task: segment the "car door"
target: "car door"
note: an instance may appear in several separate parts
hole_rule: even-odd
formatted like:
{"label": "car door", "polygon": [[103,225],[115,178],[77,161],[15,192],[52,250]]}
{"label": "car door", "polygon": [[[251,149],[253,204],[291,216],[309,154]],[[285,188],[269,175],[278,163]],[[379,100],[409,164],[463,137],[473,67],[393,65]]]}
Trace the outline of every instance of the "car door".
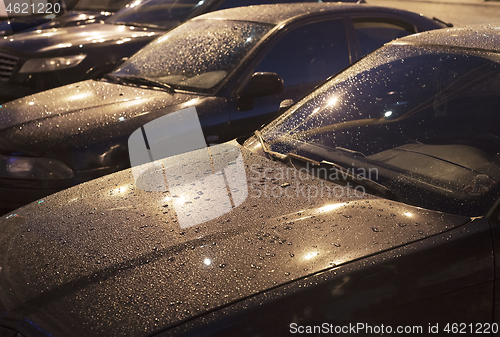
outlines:
{"label": "car door", "polygon": [[247,81],[254,72],[272,72],[278,74],[284,81],[284,90],[280,94],[261,97],[247,98],[241,97],[244,88],[233,95],[230,105],[230,112],[231,128],[234,134],[244,134],[246,130],[256,129],[264,123],[277,115],[279,104],[282,100],[289,98],[296,100],[305,94],[328,77],[344,68],[350,64],[350,48],[343,18],[339,17],[331,19],[312,22],[289,28],[283,33],[270,40],[267,47],[254,60],[254,64],[245,74]]}

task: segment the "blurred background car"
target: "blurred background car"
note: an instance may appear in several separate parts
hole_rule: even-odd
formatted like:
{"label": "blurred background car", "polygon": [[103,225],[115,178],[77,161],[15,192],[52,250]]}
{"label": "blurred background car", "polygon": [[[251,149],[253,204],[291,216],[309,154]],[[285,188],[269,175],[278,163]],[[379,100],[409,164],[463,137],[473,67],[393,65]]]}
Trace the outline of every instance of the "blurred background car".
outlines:
{"label": "blurred background car", "polygon": [[[99,23],[69,27],[37,30],[13,35],[0,41],[0,104],[18,98],[41,91],[89,78],[97,78],[110,71],[125,57],[129,57],[155,38],[185,21],[198,15],[220,9],[236,7],[248,4],[274,3],[286,1],[254,0],[210,0],[206,1],[192,0],[135,0],[130,3],[113,15]],[[310,0],[304,2],[317,2],[320,0]]]}
{"label": "blurred background car", "polygon": [[88,80],[37,94],[4,104],[0,109],[0,208],[12,209],[65,188],[130,166],[127,143],[128,137],[141,126],[164,115],[189,107],[196,107],[207,144],[219,143],[250,133],[277,114],[280,100],[297,99],[331,75],[341,70],[370,51],[395,38],[426,30],[441,28],[442,24],[414,13],[385,8],[354,4],[312,3],[271,5],[260,7],[253,6],[211,13],[192,20],[154,41],[101,81]]}
{"label": "blurred background car", "polygon": [[112,0],[106,1],[84,0],[79,0],[77,4],[71,8],[61,7],[64,9],[62,14],[32,15],[8,18],[0,22],[0,36],[6,36],[25,31],[31,31],[39,29],[53,28],[70,26],[93,23],[103,20],[125,6],[131,0]]}
{"label": "blurred background car", "polygon": [[[338,334],[348,331],[363,335],[382,334],[443,335],[454,332],[466,312],[467,324],[459,326],[465,334],[498,332],[497,272],[499,267],[500,211],[500,40],[499,27],[471,27],[426,32],[400,39],[379,49],[318,88],[252,137],[164,159],[142,167],[144,174],[136,180],[129,169],[68,189],[22,208],[0,220],[0,324],[6,333],[28,336],[106,336],[111,335],[154,336],[280,336],[308,331]],[[185,215],[183,210],[205,198],[214,187],[212,175],[234,179],[234,167],[243,168],[244,180],[224,193],[237,199],[244,190],[249,191],[227,213],[194,226],[184,226],[179,217],[212,213],[212,208],[199,208]],[[150,191],[147,182],[178,171],[193,181],[169,184],[168,191]],[[207,166],[198,164],[207,154],[211,159]]]}

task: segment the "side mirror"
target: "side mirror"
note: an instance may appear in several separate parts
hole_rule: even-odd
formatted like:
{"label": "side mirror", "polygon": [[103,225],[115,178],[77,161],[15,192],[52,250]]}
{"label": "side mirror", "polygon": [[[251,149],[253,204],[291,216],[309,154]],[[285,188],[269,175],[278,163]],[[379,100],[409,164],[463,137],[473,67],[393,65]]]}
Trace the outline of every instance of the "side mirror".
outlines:
{"label": "side mirror", "polygon": [[281,100],[279,107],[279,114],[283,113],[286,110],[292,105],[294,104],[294,101],[291,99],[286,99],[282,101]]}
{"label": "side mirror", "polygon": [[280,76],[275,73],[267,72],[255,72],[252,76],[249,82],[243,92],[241,96],[244,97],[258,97],[277,94],[281,93],[283,90],[283,81]]}
{"label": "side mirror", "polygon": [[253,109],[253,98],[259,97],[278,94],[283,91],[283,81],[280,76],[275,73],[269,72],[255,72],[252,76],[244,89],[240,95],[238,101],[238,109],[243,111]]}

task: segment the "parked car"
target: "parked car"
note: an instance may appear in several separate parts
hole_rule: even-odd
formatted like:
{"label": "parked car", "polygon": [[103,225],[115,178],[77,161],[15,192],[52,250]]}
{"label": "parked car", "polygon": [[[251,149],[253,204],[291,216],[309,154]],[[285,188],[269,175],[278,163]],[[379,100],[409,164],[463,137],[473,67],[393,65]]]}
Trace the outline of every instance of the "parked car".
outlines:
{"label": "parked car", "polygon": [[[194,0],[138,0],[132,2],[112,16],[99,23],[77,26],[34,31],[13,35],[0,41],[0,103],[59,86],[90,78],[97,78],[110,71],[125,57],[129,57],[155,38],[185,21],[198,15],[219,9],[237,7],[247,4],[256,4],[280,2],[285,0],[226,0],[211,0],[202,2]],[[320,0],[300,0],[300,2],[317,2]]]}
{"label": "parked car", "polygon": [[54,192],[85,181],[129,167],[127,139],[136,129],[161,116],[189,107],[196,107],[207,144],[221,143],[237,136],[250,133],[277,114],[279,102],[285,98],[297,99],[329,76],[344,68],[364,54],[397,37],[428,29],[440,28],[441,24],[416,14],[399,10],[352,4],[315,3],[311,4],[273,5],[229,10],[211,13],[186,23],[150,44],[101,81],[89,80],[48,91],[5,104],[0,109],[0,208],[15,208]]}
{"label": "parked car", "polygon": [[61,12],[56,14],[36,15],[31,15],[7,18],[3,21],[0,21],[0,36],[6,36],[25,31],[31,31],[39,29],[55,28],[62,27],[94,23],[103,20],[122,8],[130,1],[128,0],[109,0],[105,1],[85,0],[80,0],[71,8],[63,6]]}
{"label": "parked car", "polygon": [[[471,27],[427,32],[399,39],[373,53],[319,87],[251,137],[172,157],[138,167],[142,173],[135,178],[132,168],[76,186],[26,206],[0,219],[0,324],[6,333],[28,336],[281,336],[294,333],[384,335],[402,334],[427,335],[498,333],[497,286],[500,216],[500,100],[500,38],[497,27]],[[169,182],[166,190],[153,190],[158,178]]]}

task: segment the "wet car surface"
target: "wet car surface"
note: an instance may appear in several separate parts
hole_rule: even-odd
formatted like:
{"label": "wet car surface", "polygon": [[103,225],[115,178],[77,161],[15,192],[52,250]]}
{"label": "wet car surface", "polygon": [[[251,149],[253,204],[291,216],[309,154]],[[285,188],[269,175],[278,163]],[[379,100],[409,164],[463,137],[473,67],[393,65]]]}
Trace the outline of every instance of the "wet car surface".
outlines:
{"label": "wet car surface", "polygon": [[[167,336],[278,336],[309,331],[342,334],[353,330],[360,334],[391,335],[395,332],[424,335],[444,335],[452,322],[465,322],[487,334],[498,331],[496,276],[500,218],[499,145],[493,141],[498,137],[498,82],[500,70],[500,36],[498,27],[474,27],[422,33],[390,43],[325,83],[251,137],[175,156],[106,176],[50,196],[2,217],[0,226],[0,328],[26,336],[150,335]],[[166,188],[157,188],[161,179],[168,183]],[[462,135],[466,126],[471,133]]]}
{"label": "wet car surface", "polygon": [[[251,7],[216,12],[194,19],[154,41],[102,80],[89,80],[44,92],[4,104],[0,109],[0,153],[3,167],[0,171],[0,208],[12,209],[65,188],[130,166],[127,145],[128,137],[141,126],[158,118],[185,108],[195,107],[202,126],[206,144],[220,143],[251,132],[277,115],[280,101],[284,99],[297,99],[329,76],[339,71],[364,54],[397,37],[423,30],[439,28],[442,24],[413,13],[362,5],[325,4],[270,5],[266,7]],[[100,34],[112,34],[121,27],[124,34],[149,36],[149,31],[138,32],[123,26],[106,25],[111,27],[109,33],[101,29]],[[36,162],[51,160],[47,167]],[[302,49],[294,51],[299,41]],[[87,36],[79,36],[83,41]]]}
{"label": "wet car surface", "polygon": [[0,22],[0,36],[6,36],[25,31],[32,31],[38,29],[56,28],[58,27],[73,26],[98,22],[105,19],[126,5],[129,1],[125,0],[113,1],[102,1],[100,2],[88,0],[80,0],[74,7],[68,8],[66,3],[66,11],[60,14],[36,15],[32,15],[17,17],[11,17],[8,19]]}
{"label": "wet car surface", "polygon": [[[0,90],[0,103],[5,102],[41,91],[90,78],[98,78],[114,69],[123,58],[129,57],[148,43],[167,31],[196,16],[216,10],[254,4],[270,3],[266,0],[232,1],[217,0],[203,1],[185,0],[181,1],[167,0],[142,0],[129,3],[114,15],[96,23],[58,28],[51,27],[52,22],[45,24],[38,29],[0,38]],[[313,0],[299,2],[319,2]]]}

